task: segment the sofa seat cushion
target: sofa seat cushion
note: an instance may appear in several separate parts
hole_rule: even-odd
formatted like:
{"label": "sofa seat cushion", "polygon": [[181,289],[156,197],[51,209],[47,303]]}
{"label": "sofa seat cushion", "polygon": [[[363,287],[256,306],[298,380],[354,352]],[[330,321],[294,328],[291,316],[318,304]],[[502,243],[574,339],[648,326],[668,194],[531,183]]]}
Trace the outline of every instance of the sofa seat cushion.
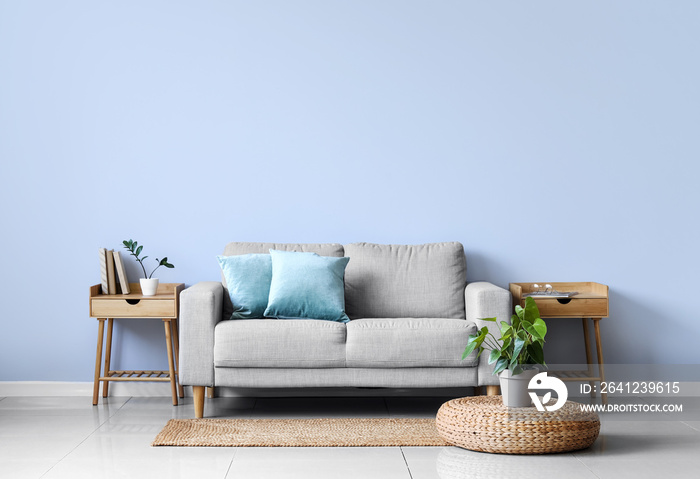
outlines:
{"label": "sofa seat cushion", "polygon": [[309,319],[305,320],[281,320],[261,319],[240,321],[222,321],[215,327],[214,363],[216,367],[296,368],[330,368],[345,367],[346,324],[342,323]]}
{"label": "sofa seat cushion", "polygon": [[354,368],[408,368],[431,367],[473,367],[477,365],[476,353],[472,354],[462,362],[461,357],[467,344],[468,336],[477,332],[476,324],[460,319],[422,318],[365,318],[350,321],[347,325],[347,343],[346,348],[347,366]]}
{"label": "sofa seat cushion", "polygon": [[462,319],[466,318],[464,295],[466,284],[466,261],[463,246],[457,242],[447,242],[419,245],[385,245],[366,243],[356,243],[345,245],[345,255],[351,258],[345,273],[345,289],[346,313],[351,319],[362,318],[449,318]]}

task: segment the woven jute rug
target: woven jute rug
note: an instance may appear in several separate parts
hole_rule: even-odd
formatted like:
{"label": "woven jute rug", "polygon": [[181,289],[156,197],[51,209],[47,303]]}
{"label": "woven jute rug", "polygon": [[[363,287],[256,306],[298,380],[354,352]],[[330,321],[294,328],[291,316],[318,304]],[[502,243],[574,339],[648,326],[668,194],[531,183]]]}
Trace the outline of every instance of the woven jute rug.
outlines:
{"label": "woven jute rug", "polygon": [[171,419],[151,444],[157,446],[292,447],[370,447],[393,446],[443,446],[450,445],[438,435],[434,419],[394,418],[339,418],[335,419]]}

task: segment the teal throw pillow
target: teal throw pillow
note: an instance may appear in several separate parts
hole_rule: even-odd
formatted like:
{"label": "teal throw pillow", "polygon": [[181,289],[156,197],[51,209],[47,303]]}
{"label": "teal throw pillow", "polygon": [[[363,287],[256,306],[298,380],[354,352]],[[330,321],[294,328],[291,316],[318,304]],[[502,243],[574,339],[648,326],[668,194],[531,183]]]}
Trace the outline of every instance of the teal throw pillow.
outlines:
{"label": "teal throw pillow", "polygon": [[349,257],[327,257],[312,253],[279,251],[270,249],[272,264],[272,278],[268,303],[264,316],[282,319],[313,319],[347,322],[350,320],[345,312],[344,283],[344,275]]}
{"label": "teal throw pillow", "polygon": [[233,306],[233,312],[230,319],[250,319],[263,318],[269,295],[272,276],[272,266],[270,254],[245,254],[230,256],[217,256],[220,265],[224,276]]}

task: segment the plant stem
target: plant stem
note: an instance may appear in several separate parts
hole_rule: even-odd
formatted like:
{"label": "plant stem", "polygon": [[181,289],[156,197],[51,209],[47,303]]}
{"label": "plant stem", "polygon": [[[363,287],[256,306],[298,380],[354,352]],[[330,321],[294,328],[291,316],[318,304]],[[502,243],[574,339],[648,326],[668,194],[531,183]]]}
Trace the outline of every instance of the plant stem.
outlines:
{"label": "plant stem", "polygon": [[148,279],[150,279],[155,271],[161,266],[163,266],[159,264],[151,273],[148,277]]}
{"label": "plant stem", "polygon": [[500,347],[496,344],[498,344],[497,339],[496,341],[494,336],[489,333],[489,335],[493,337],[493,340],[492,340],[487,336],[485,337],[485,341],[490,348],[493,349],[500,349]]}
{"label": "plant stem", "polygon": [[141,260],[137,258],[138,261],[141,266],[144,273],[144,275],[147,279],[148,278],[145,268],[142,261]]}

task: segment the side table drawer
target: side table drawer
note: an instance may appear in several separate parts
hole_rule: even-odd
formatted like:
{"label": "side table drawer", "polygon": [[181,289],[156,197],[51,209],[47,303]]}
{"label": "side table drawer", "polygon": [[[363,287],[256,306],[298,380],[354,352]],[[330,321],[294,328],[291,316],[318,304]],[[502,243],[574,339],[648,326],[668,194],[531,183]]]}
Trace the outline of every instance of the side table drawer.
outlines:
{"label": "side table drawer", "polygon": [[604,298],[579,298],[581,299],[572,298],[567,304],[565,299],[561,302],[556,299],[541,299],[537,298],[536,303],[542,317],[608,317],[608,300]]}
{"label": "side table drawer", "polygon": [[103,299],[95,298],[91,300],[91,317],[116,318],[127,318],[131,317],[138,318],[146,317],[173,318],[177,316],[177,313],[174,301],[169,299],[156,300],[146,299],[135,300],[117,299]]}

